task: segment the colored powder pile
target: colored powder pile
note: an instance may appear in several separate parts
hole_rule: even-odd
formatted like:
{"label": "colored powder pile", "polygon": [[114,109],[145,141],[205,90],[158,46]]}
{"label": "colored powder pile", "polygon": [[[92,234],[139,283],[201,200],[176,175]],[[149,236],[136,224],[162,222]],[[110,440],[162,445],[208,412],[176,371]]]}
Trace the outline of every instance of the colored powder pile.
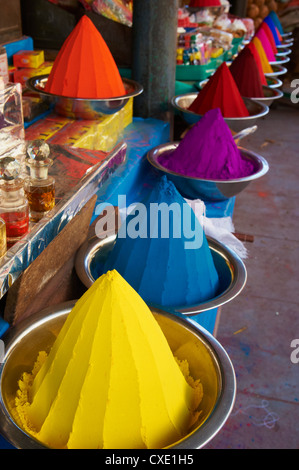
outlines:
{"label": "colored powder pile", "polygon": [[257,51],[260,57],[264,74],[271,73],[273,73],[273,70],[270,63],[269,62],[266,54],[262,44],[259,38],[255,37],[254,36],[250,44],[253,44]]}
{"label": "colored powder pile", "polygon": [[232,117],[246,117],[250,115],[245,105],[241,95],[226,63],[224,61],[212,76],[211,76],[206,84],[198,94],[197,98],[192,103],[189,107],[188,110],[200,115],[204,114],[211,109],[219,108],[223,116],[227,118]]}
{"label": "colored powder pile", "polygon": [[253,42],[252,41],[244,47],[250,49],[252,54],[253,54],[256,64],[257,65],[260,76],[261,84],[267,86],[267,81],[264,73],[261,59],[259,54]]}
{"label": "colored powder pile", "polygon": [[187,176],[213,180],[228,180],[240,178],[253,174],[254,170],[254,166],[250,161],[243,159],[241,154],[233,138],[230,130],[223,118],[219,109],[215,109],[206,113],[187,133],[174,151],[166,155],[159,158],[159,163],[166,168],[177,173]]}
{"label": "colored powder pile", "polygon": [[275,62],[276,60],[275,56],[273,52],[271,44],[267,36],[267,35],[263,29],[259,29],[256,33],[255,35],[261,42],[269,62]]}
{"label": "colored powder pile", "polygon": [[263,21],[268,24],[269,27],[273,35],[275,42],[276,45],[281,45],[281,41],[279,37],[279,33],[277,28],[271,17],[268,15]]}
{"label": "colored powder pile", "polygon": [[[131,213],[120,227],[115,244],[105,262],[103,272],[113,269],[117,270],[148,304],[166,307],[180,307],[193,305],[214,298],[219,288],[219,280],[210,249],[202,227],[190,206],[177,191],[174,185],[163,176],[152,189],[142,204],[142,209],[138,215]],[[138,221],[139,227],[139,236],[130,236],[130,230]]]}
{"label": "colored powder pile", "polygon": [[268,25],[265,21],[263,21],[260,26],[258,30],[262,30],[265,32],[270,43],[274,54],[275,56],[277,53],[277,49],[273,35],[271,30]]}
{"label": "colored powder pile", "polygon": [[262,83],[260,77],[260,73],[254,56],[249,48],[245,47],[237,56],[233,61],[230,67],[230,71],[237,85],[241,95],[245,97],[253,98],[257,98],[264,97],[264,93]]}
{"label": "colored powder pile", "polygon": [[50,448],[89,449],[121,449],[162,448],[182,438],[197,420],[200,413],[197,409],[204,393],[199,379],[195,380],[189,375],[189,366],[187,360],[176,360],[158,323],[151,311],[140,297],[115,270],[100,277],[79,300],[69,314],[49,353],[41,352],[31,374],[24,373],[20,381],[16,401],[16,410],[25,430]]}
{"label": "colored powder pile", "polygon": [[279,33],[279,35],[285,34],[284,33],[284,31],[278,16],[277,15],[274,11],[271,11],[268,16],[269,17],[271,18]]}
{"label": "colored powder pile", "polygon": [[61,96],[77,98],[91,98],[95,99],[106,98],[111,98],[125,95],[126,93],[122,80],[115,62],[108,47],[100,33],[88,17],[84,15],[77,24],[74,29],[64,42],[54,62],[52,69],[45,87],[45,91]]}

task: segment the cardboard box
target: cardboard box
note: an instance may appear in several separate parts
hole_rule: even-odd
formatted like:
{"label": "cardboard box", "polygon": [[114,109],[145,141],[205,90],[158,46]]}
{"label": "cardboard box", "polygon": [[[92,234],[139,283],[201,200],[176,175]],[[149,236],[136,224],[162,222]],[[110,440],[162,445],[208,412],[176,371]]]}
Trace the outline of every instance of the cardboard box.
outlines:
{"label": "cardboard box", "polygon": [[44,56],[44,51],[40,50],[41,51],[29,50],[21,50],[19,51],[13,55],[13,65],[18,68],[33,68],[35,69],[41,66],[44,62],[45,61]]}

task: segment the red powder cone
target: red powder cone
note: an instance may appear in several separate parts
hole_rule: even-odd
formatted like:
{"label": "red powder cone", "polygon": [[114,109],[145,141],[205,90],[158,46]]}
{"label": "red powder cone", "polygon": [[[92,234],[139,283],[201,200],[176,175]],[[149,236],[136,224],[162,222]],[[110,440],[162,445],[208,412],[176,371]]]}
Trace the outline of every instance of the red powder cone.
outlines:
{"label": "red powder cone", "polygon": [[245,117],[250,115],[244,103],[235,81],[225,61],[210,78],[206,85],[204,87],[199,93],[197,97],[188,109],[193,112],[202,115],[212,109],[219,108],[224,118],[235,117]]}
{"label": "red powder cone", "polygon": [[277,54],[277,49],[274,37],[270,28],[267,23],[263,21],[259,28],[258,28],[257,32],[261,29],[265,32],[271,45],[272,49],[274,54]]}
{"label": "red powder cone", "polygon": [[275,56],[272,49],[271,45],[267,36],[267,35],[264,30],[260,29],[256,32],[255,37],[256,37],[260,40],[265,51],[267,58],[269,62],[274,62],[276,61]]}
{"label": "red powder cone", "polygon": [[254,56],[249,48],[245,47],[234,60],[231,65],[229,69],[237,85],[240,92],[241,96],[252,98],[259,98],[264,97],[264,94],[259,72]]}
{"label": "red powder cone", "polygon": [[111,98],[125,95],[126,93],[122,80],[115,62],[107,45],[101,35],[92,22],[87,16],[83,16],[72,32],[65,41],[57,56],[45,87],[45,91],[49,92],[56,95],[77,98],[85,98],[89,99],[104,98]]}
{"label": "red powder cone", "polygon": [[250,49],[254,57],[257,67],[259,71],[260,76],[261,84],[267,86],[267,81],[263,70],[262,63],[260,56],[253,42],[251,42],[245,47]]}
{"label": "red powder cone", "polygon": [[191,0],[189,3],[189,7],[193,7],[191,8],[198,7],[214,7],[221,6],[221,1],[219,0]]}

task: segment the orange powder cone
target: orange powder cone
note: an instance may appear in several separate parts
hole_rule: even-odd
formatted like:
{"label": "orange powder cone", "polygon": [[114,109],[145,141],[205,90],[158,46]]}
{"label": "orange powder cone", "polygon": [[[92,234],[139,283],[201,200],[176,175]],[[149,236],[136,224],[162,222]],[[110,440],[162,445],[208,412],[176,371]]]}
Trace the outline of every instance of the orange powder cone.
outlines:
{"label": "orange powder cone", "polygon": [[101,35],[92,22],[87,16],[83,16],[72,32],[65,41],[57,56],[45,87],[45,91],[61,96],[80,98],[111,98],[125,95],[126,93],[122,80],[115,62],[109,49]]}
{"label": "orange powder cone", "polygon": [[269,73],[273,73],[273,70],[267,58],[265,51],[261,42],[258,37],[254,37],[252,40],[252,42],[255,46],[257,50],[260,57],[264,74]]}
{"label": "orange powder cone", "polygon": [[262,85],[263,85],[267,86],[267,82],[263,69],[261,59],[255,46],[254,43],[250,42],[244,49],[246,48],[250,49],[253,55],[259,72],[260,78]]}
{"label": "orange powder cone", "polygon": [[202,115],[212,109],[219,108],[224,118],[225,117],[243,117],[250,116],[235,81],[225,61],[210,78],[208,82],[200,92],[194,102],[190,105],[188,109],[198,114]]}

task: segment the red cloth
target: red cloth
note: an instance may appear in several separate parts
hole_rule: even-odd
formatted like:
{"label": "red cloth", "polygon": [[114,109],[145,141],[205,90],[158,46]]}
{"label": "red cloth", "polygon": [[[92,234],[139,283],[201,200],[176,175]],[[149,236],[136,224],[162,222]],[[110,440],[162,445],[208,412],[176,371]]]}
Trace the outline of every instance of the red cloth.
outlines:
{"label": "red cloth", "polygon": [[97,99],[98,98],[113,98],[125,95],[126,93],[122,80],[115,62],[107,45],[99,32],[90,19],[84,15],[63,44],[54,62],[52,69],[45,87],[45,91],[61,96],[77,98]]}
{"label": "red cloth", "polygon": [[221,6],[221,1],[219,0],[191,0],[188,6],[193,8],[196,7],[210,7]]}
{"label": "red cloth", "polygon": [[229,69],[237,85],[241,95],[245,97],[254,98],[259,98],[264,97],[264,93],[260,77],[260,74],[253,54],[250,48],[245,47],[234,60],[231,65]]}
{"label": "red cloth", "polygon": [[188,110],[192,111],[197,114],[202,115],[212,109],[219,108],[224,118],[235,117],[245,117],[250,115],[241,96],[235,81],[225,61],[210,78],[204,88],[199,92],[197,97],[189,107]]}
{"label": "red cloth", "polygon": [[268,86],[267,85],[267,81],[264,73],[260,56],[253,42],[251,42],[245,47],[248,47],[251,51],[255,59],[256,64],[258,68],[262,85]]}

